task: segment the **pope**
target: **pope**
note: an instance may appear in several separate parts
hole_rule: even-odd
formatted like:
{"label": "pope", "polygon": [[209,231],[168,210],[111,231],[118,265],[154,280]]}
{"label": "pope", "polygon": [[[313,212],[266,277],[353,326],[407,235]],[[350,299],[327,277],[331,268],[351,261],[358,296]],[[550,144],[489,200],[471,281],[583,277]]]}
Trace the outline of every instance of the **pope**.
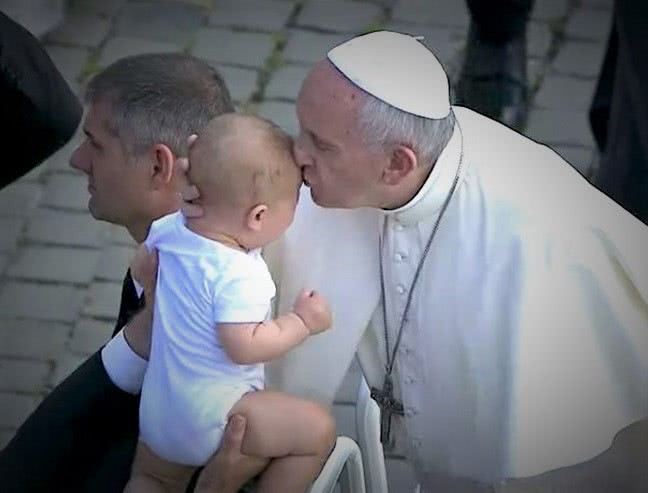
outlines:
{"label": "pope", "polygon": [[[278,283],[278,310],[286,309],[302,285],[314,285],[330,300],[335,319],[332,329],[316,341],[308,342],[271,367],[269,380],[284,391],[330,403],[357,351],[363,373],[383,409],[382,436],[387,446],[396,435],[425,490],[446,491],[465,486],[480,491],[522,481],[501,482],[511,478],[537,478],[528,484],[567,491],[618,491],[630,491],[641,479],[631,471],[647,455],[648,371],[648,229],[617,204],[598,191],[553,150],[467,108],[449,105],[448,79],[437,59],[418,39],[385,30],[357,37],[331,50],[310,72],[298,93],[297,112],[300,128],[294,151],[309,189],[303,189],[295,221],[281,242],[266,251]],[[609,448],[620,429],[635,440],[615,440],[612,454],[625,454],[623,462],[591,460]]]}

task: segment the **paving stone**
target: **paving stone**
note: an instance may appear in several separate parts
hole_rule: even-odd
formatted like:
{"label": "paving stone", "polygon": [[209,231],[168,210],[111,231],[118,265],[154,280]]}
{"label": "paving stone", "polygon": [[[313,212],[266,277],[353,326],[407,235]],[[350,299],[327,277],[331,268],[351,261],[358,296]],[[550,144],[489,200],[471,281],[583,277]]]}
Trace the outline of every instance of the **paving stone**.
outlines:
{"label": "paving stone", "polygon": [[594,153],[593,149],[584,147],[564,146],[552,146],[552,148],[585,177],[590,178],[594,170]]}
{"label": "paving stone", "polygon": [[541,87],[534,99],[535,106],[542,108],[569,109],[576,110],[589,110],[591,103],[595,87],[595,80],[587,80],[549,74],[545,77]]}
{"label": "paving stone", "polygon": [[569,0],[535,0],[533,9],[531,13],[531,19],[540,20],[554,20],[562,18],[566,16],[568,12]]}
{"label": "paving stone", "polygon": [[26,238],[34,242],[69,246],[96,247],[100,246],[104,232],[104,226],[87,214],[67,212],[41,208],[37,210],[29,222],[27,229]]}
{"label": "paving stone", "polygon": [[611,29],[612,16],[610,11],[597,10],[586,8],[581,8],[571,14],[565,30],[565,34],[567,38],[574,38],[597,41],[607,40]]}
{"label": "paving stone", "polygon": [[122,226],[115,225],[110,223],[107,227],[107,238],[109,243],[119,245],[130,246],[134,248],[137,245],[133,238],[129,234],[127,229]]}
{"label": "paving stone", "polygon": [[85,175],[79,174],[53,174],[48,178],[43,195],[41,206],[80,211],[88,211],[89,192],[87,190],[88,181]]}
{"label": "paving stone", "polygon": [[181,47],[186,47],[193,37],[197,29],[203,25],[207,18],[207,11],[203,8],[195,5],[157,0],[155,1],[136,1],[127,3],[122,10],[117,20],[115,30],[117,35],[121,36],[172,43]]}
{"label": "paving stone", "polygon": [[370,3],[375,4],[385,8],[393,8],[393,7],[397,0],[362,0],[368,3]]}
{"label": "paving stone", "polygon": [[118,312],[121,293],[121,283],[95,282],[90,287],[87,297],[88,302],[83,310],[83,314],[92,317],[107,319],[111,320],[116,319]]}
{"label": "paving stone", "polygon": [[548,53],[551,45],[552,37],[552,33],[547,23],[532,21],[527,24],[527,53],[529,57],[539,57],[537,58],[545,57]]}
{"label": "paving stone", "polygon": [[36,401],[34,397],[12,393],[0,392],[0,427],[19,427],[36,406]]}
{"label": "paving stone", "polygon": [[545,61],[541,59],[527,58],[527,79],[529,87],[533,89],[537,87],[540,83],[545,70]]}
{"label": "paving stone", "polygon": [[215,0],[208,24],[213,26],[241,28],[272,32],[281,30],[287,22],[295,6],[290,2],[274,0]]}
{"label": "paving stone", "polygon": [[[56,360],[64,351],[66,342],[70,335],[70,327],[61,323],[47,322],[32,320],[14,320],[5,318],[0,320],[0,356],[4,356],[45,360]],[[8,314],[0,312],[4,317]]]}
{"label": "paving stone", "polygon": [[54,367],[54,371],[48,383],[48,388],[53,388],[57,386],[75,370],[87,359],[87,355],[82,355],[66,354],[57,361]]}
{"label": "paving stone", "polygon": [[267,58],[271,55],[274,48],[274,40],[271,35],[263,33],[237,32],[218,29],[205,28],[198,31],[192,51],[195,56],[201,57],[218,63],[238,65],[257,68],[263,67]]}
{"label": "paving stone", "polygon": [[429,25],[430,26],[453,26],[463,28],[467,28],[469,21],[469,15],[468,10],[464,1],[430,0],[399,0],[396,4],[392,12],[392,18],[395,20]]}
{"label": "paving stone", "polygon": [[258,115],[271,120],[284,129],[284,131],[296,137],[299,132],[299,126],[295,111],[295,105],[291,103],[275,101],[264,101],[259,106],[257,112]]}
{"label": "paving stone", "polygon": [[376,5],[348,0],[311,0],[304,5],[295,22],[299,27],[314,28],[326,31],[350,33],[358,33],[366,30],[379,21],[382,15],[382,9]]}
{"label": "paving stone", "polygon": [[36,37],[40,38],[58,24],[63,21],[64,13],[64,2],[61,0],[2,0],[0,3],[0,10],[8,17],[12,19],[25,28]]}
{"label": "paving stone", "polygon": [[10,277],[28,280],[53,281],[65,283],[86,284],[91,282],[99,259],[99,252],[95,250],[72,248],[46,247],[29,245],[21,249],[13,263],[7,270],[6,274]]}
{"label": "paving stone", "polygon": [[77,14],[66,15],[64,22],[53,31],[46,36],[46,41],[51,42],[77,46],[83,46],[91,48],[96,48],[102,42],[109,32],[110,26],[110,21],[106,18],[102,18],[97,16]]}
{"label": "paving stone", "polygon": [[0,392],[12,392],[35,393],[41,392],[45,390],[46,381],[50,372],[50,365],[41,361],[36,361],[14,360],[0,359]]}
{"label": "paving stone", "polygon": [[457,58],[465,42],[466,35],[464,30],[456,27],[433,27],[401,22],[391,22],[387,24],[386,29],[416,36],[423,36],[423,44],[434,53],[448,73],[455,69],[458,62]]}
{"label": "paving stone", "polygon": [[42,187],[39,184],[30,182],[16,182],[0,190],[0,216],[16,216],[25,217],[32,213],[39,201]]}
{"label": "paving stone", "polygon": [[352,364],[349,369],[334,400],[336,404],[344,404],[355,405],[357,400],[358,390],[362,375],[360,367],[356,359],[354,359]]}
{"label": "paving stone", "polygon": [[7,281],[0,289],[0,313],[4,317],[26,318],[39,320],[61,322],[71,322],[75,321],[81,307],[83,298],[83,291],[72,286],[60,285],[47,285],[14,281]]}
{"label": "paving stone", "polygon": [[386,459],[385,464],[387,473],[388,487],[388,491],[399,492],[406,492],[415,491],[417,482],[416,482],[413,469],[405,459]]}
{"label": "paving stone", "polygon": [[592,9],[608,10],[612,10],[614,4],[614,0],[580,0],[581,7],[586,7]]}
{"label": "paving stone", "polygon": [[85,48],[77,47],[45,45],[46,51],[56,66],[73,90],[78,92],[79,86],[78,78],[86,64],[89,51]]}
{"label": "paving stone", "polygon": [[126,0],[68,0],[68,11],[72,14],[101,15],[99,16],[108,17],[112,16],[118,12],[126,2]]}
{"label": "paving stone", "polygon": [[110,245],[103,248],[100,254],[95,277],[100,280],[107,280],[121,283],[132,258],[134,257],[135,249],[131,247],[123,246]]}
{"label": "paving stone", "polygon": [[127,56],[148,53],[179,52],[182,48],[178,45],[173,43],[140,39],[129,37],[118,36],[109,39],[103,48],[101,56],[98,62],[100,66],[105,67],[117,60]]}
{"label": "paving stone", "polygon": [[531,138],[539,142],[552,145],[556,144],[560,145],[581,146],[589,147],[593,146],[593,137],[591,133],[586,111],[576,111],[552,109],[534,109],[530,113],[526,134]]}
{"label": "paving stone", "polygon": [[35,167],[30,171],[24,175],[18,180],[21,182],[36,182],[40,183],[43,179],[44,176],[48,171],[46,166],[42,163]]}
{"label": "paving stone", "polygon": [[21,235],[24,223],[24,218],[16,217],[0,217],[0,230],[2,233],[0,236],[0,252],[9,252],[14,249]]}
{"label": "paving stone", "polygon": [[349,36],[337,34],[324,34],[301,30],[289,30],[288,39],[282,54],[283,58],[286,62],[295,62],[314,63],[324,58],[329,50],[335,46],[349,39]]}
{"label": "paving stone", "polygon": [[15,433],[16,430],[12,428],[3,428],[5,429],[0,429],[0,452],[6,446],[13,437]]}
{"label": "paving stone", "polygon": [[82,131],[82,125],[79,126],[74,136],[60,149],[46,160],[44,164],[48,170],[57,173],[66,173],[81,176],[85,176],[85,174],[71,167],[69,162],[72,154],[78,146],[85,138]]}
{"label": "paving stone", "polygon": [[235,67],[213,63],[224,79],[229,90],[233,100],[237,102],[245,102],[249,100],[256,90],[259,71],[247,68]]}
{"label": "paving stone", "polygon": [[298,65],[284,65],[274,72],[265,88],[264,94],[264,98],[269,99],[285,99],[293,101],[296,99],[302,83],[310,69],[306,67]]}
{"label": "paving stone", "polygon": [[605,50],[605,45],[601,43],[592,43],[586,42],[568,41],[562,45],[553,63],[553,68],[556,73],[592,78],[597,78],[599,74]]}
{"label": "paving stone", "polygon": [[331,412],[336,422],[337,430],[338,435],[345,435],[357,441],[357,432],[355,424],[355,405],[336,404],[331,407]]}
{"label": "paving stone", "polygon": [[106,343],[110,338],[114,328],[112,323],[93,319],[83,318],[77,324],[73,332],[72,338],[70,342],[70,349],[73,353],[83,355],[89,355],[94,353]]}

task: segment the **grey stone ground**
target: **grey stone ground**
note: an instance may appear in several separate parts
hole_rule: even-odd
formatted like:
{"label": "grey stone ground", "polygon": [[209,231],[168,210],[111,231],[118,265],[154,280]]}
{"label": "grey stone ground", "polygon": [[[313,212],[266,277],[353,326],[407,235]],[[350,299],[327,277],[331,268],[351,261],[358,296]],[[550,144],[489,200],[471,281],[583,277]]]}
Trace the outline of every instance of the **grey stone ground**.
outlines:
{"label": "grey stone ground", "polygon": [[[300,84],[310,65],[325,54],[326,49],[354,34],[381,27],[425,35],[426,44],[436,52],[455,80],[469,20],[464,2],[457,0],[184,0],[167,1],[119,0],[71,0],[64,22],[44,39],[48,51],[74,89],[81,90],[90,75],[123,55],[153,51],[185,51],[206,58],[220,68],[240,108],[272,118],[293,133],[297,130],[293,104]],[[0,192],[0,432],[1,448],[28,414],[53,387],[108,338],[117,312],[121,280],[134,244],[122,228],[94,222],[87,212],[86,180],[67,165],[68,158],[80,136],[23,179]],[[527,130],[528,136],[552,146],[587,177],[591,177],[594,144],[586,116],[608,36],[612,0],[537,0],[529,27],[529,75],[535,94]],[[341,432],[352,430],[354,398],[360,370],[354,365],[339,395],[335,410]],[[412,478],[407,463],[394,456],[388,462],[391,491],[411,491]]]}

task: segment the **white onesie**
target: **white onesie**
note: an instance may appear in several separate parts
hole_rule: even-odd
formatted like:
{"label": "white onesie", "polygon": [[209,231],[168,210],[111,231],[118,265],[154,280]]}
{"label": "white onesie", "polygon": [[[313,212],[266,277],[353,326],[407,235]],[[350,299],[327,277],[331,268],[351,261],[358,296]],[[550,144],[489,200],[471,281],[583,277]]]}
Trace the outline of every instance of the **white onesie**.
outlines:
{"label": "white onesie", "polygon": [[238,365],[228,357],[219,339],[217,323],[261,322],[269,317],[271,301],[275,294],[275,286],[259,249],[245,253],[194,233],[185,226],[185,218],[180,211],[153,222],[145,243],[150,250],[155,246],[160,254],[154,309],[152,342],[148,366],[143,384],[140,407],[140,439],[163,459],[176,463],[198,466],[204,464],[219,446],[229,410],[245,393],[263,388],[263,364]]}

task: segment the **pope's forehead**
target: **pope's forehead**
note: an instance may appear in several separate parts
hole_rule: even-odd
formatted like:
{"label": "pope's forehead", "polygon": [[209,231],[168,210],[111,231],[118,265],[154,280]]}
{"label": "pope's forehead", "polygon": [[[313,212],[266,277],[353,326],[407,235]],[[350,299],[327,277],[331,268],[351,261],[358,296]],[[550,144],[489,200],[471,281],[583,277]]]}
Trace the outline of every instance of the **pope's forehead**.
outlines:
{"label": "pope's forehead", "polygon": [[301,99],[311,99],[324,100],[325,102],[336,101],[341,101],[347,104],[352,104],[362,92],[359,88],[349,81],[327,58],[317,63],[309,73],[304,82],[300,94]]}

